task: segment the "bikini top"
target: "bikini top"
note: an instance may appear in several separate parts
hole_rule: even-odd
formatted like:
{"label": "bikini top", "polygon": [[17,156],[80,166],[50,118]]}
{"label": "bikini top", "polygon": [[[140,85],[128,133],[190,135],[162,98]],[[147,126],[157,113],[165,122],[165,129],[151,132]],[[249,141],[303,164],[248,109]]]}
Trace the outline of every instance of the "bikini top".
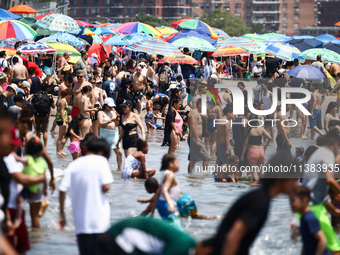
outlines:
{"label": "bikini top", "polygon": [[248,144],[251,145],[262,145],[262,136],[249,136]]}

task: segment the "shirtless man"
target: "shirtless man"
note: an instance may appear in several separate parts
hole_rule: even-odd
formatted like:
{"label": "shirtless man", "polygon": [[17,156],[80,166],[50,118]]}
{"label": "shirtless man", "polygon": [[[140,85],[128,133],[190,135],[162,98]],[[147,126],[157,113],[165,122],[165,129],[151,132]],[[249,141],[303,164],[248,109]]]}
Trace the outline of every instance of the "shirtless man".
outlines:
{"label": "shirtless man", "polygon": [[310,91],[312,92],[311,100],[309,102],[310,111],[312,115],[310,116],[309,117],[311,133],[311,139],[313,139],[316,131],[319,135],[323,135],[323,134],[320,129],[322,128],[321,125],[321,109],[322,101],[323,103],[322,97],[319,91],[318,84],[311,83],[310,87]]}
{"label": "shirtless man", "polygon": [[141,114],[141,101],[143,97],[145,87],[147,86],[147,81],[146,77],[142,74],[142,68],[139,64],[136,69],[136,72],[132,77],[133,88],[134,92],[133,93],[134,99],[136,102],[137,110],[140,117]]}
{"label": "shirtless man", "polygon": [[74,83],[74,85],[72,89],[73,93],[73,99],[72,118],[74,118],[77,114],[81,113],[79,111],[80,101],[82,94],[81,92],[84,86],[88,85],[92,87],[92,86],[90,83],[85,80],[83,71],[82,70],[78,70],[76,73],[76,78],[77,76],[78,81]]}
{"label": "shirtless man", "polygon": [[340,73],[340,65],[336,63],[332,63],[330,67],[329,72],[333,77],[336,77],[337,74]]}
{"label": "shirtless man", "polygon": [[[282,115],[281,112],[281,108],[280,104],[277,108],[277,114],[276,119],[278,119],[280,120],[276,122],[277,126],[277,135],[276,139],[277,147],[277,152],[282,151],[289,151],[289,153],[292,146],[292,145],[289,139],[290,127],[287,127],[289,123],[290,122],[285,121],[286,120],[290,119],[286,116],[288,115]],[[289,112],[290,105],[286,105],[286,113]],[[284,124],[285,126],[282,125],[282,121],[284,121]]]}
{"label": "shirtless man", "polygon": [[196,108],[192,110],[189,114],[189,140],[188,138],[190,150],[189,159],[190,160],[188,168],[188,173],[191,173],[194,166],[197,161],[203,161],[203,170],[207,169],[210,157],[209,156],[204,145],[204,143],[202,139],[202,121],[201,112],[202,102],[201,98],[197,100],[196,104]]}
{"label": "shirtless man", "polygon": [[68,59],[70,56],[68,52],[65,52],[61,58],[59,60],[58,67],[58,71],[61,72],[65,65],[68,65],[67,61],[65,60]]}
{"label": "shirtless man", "polygon": [[[232,121],[234,117],[233,114],[233,106],[231,105],[227,105],[223,110],[223,114],[222,119],[228,121],[227,123],[223,122],[219,123],[219,122],[215,123],[217,130],[217,137],[219,138],[217,141],[217,157],[216,164],[221,167],[222,165],[226,165],[228,162],[228,157],[230,156],[231,152],[230,136],[231,126],[231,119]],[[223,172],[218,172],[219,176],[218,178],[220,182],[224,177]]]}
{"label": "shirtless man", "polygon": [[13,63],[14,65],[11,69],[10,74],[10,78],[9,83],[11,84],[13,78],[17,78],[20,80],[26,80],[29,78],[27,69],[24,65],[19,63],[19,61],[18,57],[13,57]]}

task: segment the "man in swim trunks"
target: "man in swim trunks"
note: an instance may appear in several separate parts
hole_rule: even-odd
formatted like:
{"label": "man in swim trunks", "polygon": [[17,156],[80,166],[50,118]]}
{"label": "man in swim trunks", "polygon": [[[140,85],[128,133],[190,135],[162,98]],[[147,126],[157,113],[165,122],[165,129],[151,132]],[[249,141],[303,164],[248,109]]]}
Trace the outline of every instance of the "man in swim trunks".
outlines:
{"label": "man in swim trunks", "polygon": [[[85,78],[84,74],[82,70],[79,70],[76,72],[77,82],[75,82],[73,88],[72,87],[73,95],[73,99],[72,118],[73,118],[78,114],[80,114],[79,107],[81,103],[82,94],[81,92],[83,88],[84,87],[88,85],[92,87],[92,86],[89,82],[85,80]],[[94,105],[94,102],[91,101],[92,105]]]}
{"label": "man in swim trunks", "polygon": [[[288,125],[289,123],[287,122],[288,118],[287,115],[282,115],[281,112],[281,106],[278,106],[277,111],[277,119],[279,119],[280,120],[276,122],[277,126],[277,131],[278,133],[276,138],[277,148],[277,152],[282,151],[289,151],[289,153],[292,146],[289,138],[290,128]],[[290,105],[286,105],[286,113],[290,111],[289,110]],[[284,123],[284,126],[282,125],[282,121],[286,121]]]}
{"label": "man in swim trunks", "polygon": [[133,92],[134,100],[136,103],[138,114],[141,115],[141,100],[142,100],[145,88],[147,86],[147,82],[146,75],[145,77],[142,73],[142,68],[139,64],[136,69],[136,73],[132,75]]}
{"label": "man in swim trunks", "polygon": [[323,135],[323,134],[320,129],[322,129],[321,124],[321,109],[322,101],[323,103],[322,97],[319,91],[319,86],[318,88],[317,84],[312,83],[310,86],[310,91],[312,92],[311,99],[309,102],[310,110],[311,114],[313,115],[309,116],[309,117],[311,132],[311,139],[313,139],[316,131],[319,135]]}

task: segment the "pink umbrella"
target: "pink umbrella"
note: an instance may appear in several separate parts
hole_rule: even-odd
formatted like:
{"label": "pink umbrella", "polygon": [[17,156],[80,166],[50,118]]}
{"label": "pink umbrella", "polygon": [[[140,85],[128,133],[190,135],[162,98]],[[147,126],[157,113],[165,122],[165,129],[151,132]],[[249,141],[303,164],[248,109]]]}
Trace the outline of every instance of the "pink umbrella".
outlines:
{"label": "pink umbrella", "polygon": [[87,22],[79,20],[74,20],[76,21],[78,25],[85,27],[87,27],[94,28],[95,26]]}

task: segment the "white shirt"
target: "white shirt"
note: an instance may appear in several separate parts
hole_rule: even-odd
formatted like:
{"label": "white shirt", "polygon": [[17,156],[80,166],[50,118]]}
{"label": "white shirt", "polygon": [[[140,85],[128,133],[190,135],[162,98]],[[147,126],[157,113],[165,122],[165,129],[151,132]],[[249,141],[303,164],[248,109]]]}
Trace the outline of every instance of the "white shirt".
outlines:
{"label": "white shirt", "polygon": [[[18,183],[12,178],[11,177],[10,186],[10,190],[9,199],[7,207],[11,209],[17,209],[17,205],[16,200],[17,202],[17,197],[22,190],[23,189],[23,185]],[[12,153],[3,159],[8,169],[10,175],[18,172],[22,172],[23,167],[22,163],[16,161],[16,160],[13,154]]]}
{"label": "white shirt", "polygon": [[7,59],[6,61],[4,58],[0,58],[0,69],[2,66],[3,69],[7,67],[8,65]]}
{"label": "white shirt", "polygon": [[23,60],[20,56],[16,55],[15,54],[12,58],[11,62],[11,66],[14,66],[13,62],[13,58],[16,57],[20,60],[18,62],[21,64],[23,64]]}
{"label": "white shirt", "polygon": [[256,65],[254,68],[253,66],[252,72],[253,76],[256,72],[257,73],[261,72],[261,74],[263,69],[260,67],[259,69]]}
{"label": "white shirt", "polygon": [[59,191],[68,192],[71,197],[76,234],[87,234],[104,233],[110,226],[110,208],[108,200],[106,196],[102,190],[102,186],[113,182],[112,174],[109,167],[108,160],[102,156],[94,155],[90,155],[81,157],[71,163],[66,170],[62,181],[59,187]]}

